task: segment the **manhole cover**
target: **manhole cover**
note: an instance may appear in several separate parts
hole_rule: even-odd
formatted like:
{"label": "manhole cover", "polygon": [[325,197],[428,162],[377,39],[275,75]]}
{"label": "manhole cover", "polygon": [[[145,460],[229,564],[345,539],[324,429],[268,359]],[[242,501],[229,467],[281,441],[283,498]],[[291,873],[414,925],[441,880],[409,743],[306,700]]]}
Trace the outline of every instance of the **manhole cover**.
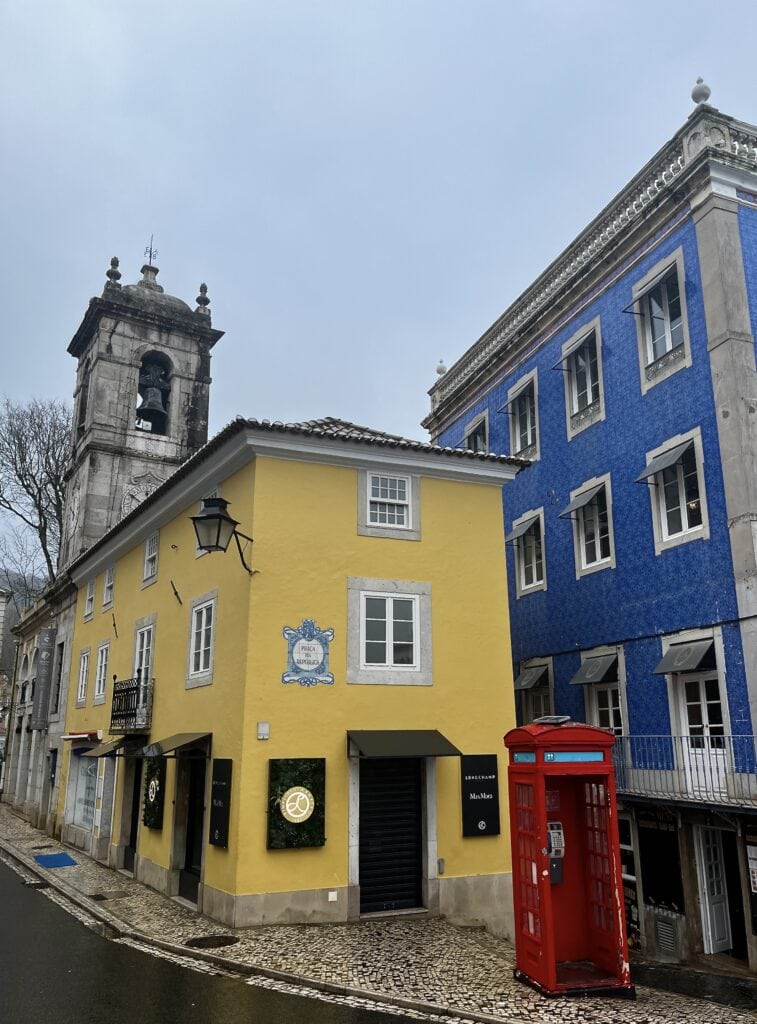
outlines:
{"label": "manhole cover", "polygon": [[89,898],[95,901],[104,901],[109,898],[103,893],[95,893],[93,894],[89,894]]}
{"label": "manhole cover", "polygon": [[44,844],[42,845],[38,845],[31,847],[34,850],[40,850],[51,849],[56,848],[51,844]]}
{"label": "manhole cover", "polygon": [[35,889],[45,889],[50,887],[49,883],[45,881],[24,881],[24,886]]}
{"label": "manhole cover", "polygon": [[127,897],[132,895],[131,892],[124,890],[116,890],[114,891],[98,892],[96,893],[88,894],[90,899],[97,901],[109,901]]}
{"label": "manhole cover", "polygon": [[235,944],[239,941],[238,937],[227,935],[209,935],[191,938],[185,941],[184,946],[191,948],[206,949],[223,947]]}

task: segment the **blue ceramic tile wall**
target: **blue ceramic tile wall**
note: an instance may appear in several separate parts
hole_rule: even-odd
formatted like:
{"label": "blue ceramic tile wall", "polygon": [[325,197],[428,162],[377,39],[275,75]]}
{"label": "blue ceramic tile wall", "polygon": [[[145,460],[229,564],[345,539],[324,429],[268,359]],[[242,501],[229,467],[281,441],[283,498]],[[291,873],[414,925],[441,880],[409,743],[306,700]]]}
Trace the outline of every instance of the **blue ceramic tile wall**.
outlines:
{"label": "blue ceramic tile wall", "polygon": [[[438,438],[441,445],[460,445],[464,427],[480,410],[489,409],[491,451],[510,451],[506,397],[509,386],[535,367],[538,371],[540,459],[504,488],[506,528],[526,510],[544,506],[547,590],[516,599],[514,584],[514,552],[509,544],[507,552],[514,662],[549,654],[553,655],[556,711],[584,718],[583,689],[568,682],[580,664],[579,651],[607,644],[624,643],[627,673],[627,698],[631,731],[640,735],[671,732],[665,679],[652,673],[661,656],[660,634],[735,620],[737,613],[709,364],[695,229],[687,220],[661,241],[636,265],[570,321],[536,353],[471,406]],[[646,453],[673,436],[700,427],[711,536],[655,554],[649,488],[634,481],[646,465]],[[632,286],[660,260],[682,246],[692,366],[680,370],[641,394],[635,317],[625,310],[632,302]],[[601,319],[605,417],[568,441],[566,427],[563,373],[558,367],[563,342],[598,315]],[[576,579],[571,521],[557,516],[570,500],[570,492],[589,478],[610,473],[616,567]],[[751,732],[740,640],[736,626],[723,628],[727,667],[726,680],[733,732]],[[741,220],[745,249],[757,266],[757,214],[746,210]],[[757,318],[757,282],[751,277],[752,315]]]}

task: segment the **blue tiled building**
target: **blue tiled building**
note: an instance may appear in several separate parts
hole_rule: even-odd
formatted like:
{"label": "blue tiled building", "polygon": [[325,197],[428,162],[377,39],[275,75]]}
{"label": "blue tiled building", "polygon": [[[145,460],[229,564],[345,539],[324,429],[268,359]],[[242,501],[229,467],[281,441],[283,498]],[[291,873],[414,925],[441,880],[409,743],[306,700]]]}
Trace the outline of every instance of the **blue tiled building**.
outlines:
{"label": "blue tiled building", "polygon": [[651,955],[676,959],[727,953],[757,971],[757,780],[755,754],[757,698],[757,130],[700,101],[686,123],[580,235],[433,386],[427,426],[438,443],[519,455],[532,461],[507,488],[505,507],[512,637],[520,715],[524,721],[554,712],[614,730],[629,938]]}

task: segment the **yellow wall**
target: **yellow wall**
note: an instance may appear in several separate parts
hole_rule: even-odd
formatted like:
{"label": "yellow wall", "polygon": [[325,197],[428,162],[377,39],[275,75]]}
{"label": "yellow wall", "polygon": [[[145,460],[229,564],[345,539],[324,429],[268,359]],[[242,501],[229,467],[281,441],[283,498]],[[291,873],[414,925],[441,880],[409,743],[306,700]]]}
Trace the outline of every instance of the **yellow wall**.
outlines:
{"label": "yellow wall", "polygon": [[[287,891],[299,876],[305,889],[347,884],[347,821],[348,809],[346,735],[348,729],[437,729],[466,753],[500,753],[500,789],[504,799],[506,772],[502,736],[514,723],[505,575],[501,491],[498,487],[423,479],[421,483],[421,540],[416,542],[358,536],[356,470],[258,458],[255,494],[255,567],[261,571],[253,579],[245,721],[246,753],[242,795],[247,811],[240,835],[241,847],[254,853],[240,865],[240,890]],[[347,576],[431,582],[433,686],[347,684]],[[267,758],[326,756],[327,842],[321,849],[265,851]],[[438,855],[446,860],[447,876],[508,871],[510,862],[503,800],[502,837],[461,839],[459,759],[438,758],[437,763],[438,795]],[[304,618],[314,618],[319,627],[336,629],[329,657],[335,685],[308,688],[280,683],[287,659],[282,627],[298,627]],[[267,742],[256,741],[256,722],[270,721],[271,737]]]}
{"label": "yellow wall", "polygon": [[[212,756],[233,759],[229,850],[205,846],[204,882],[222,891],[241,893],[337,887],[347,885],[348,768],[347,729],[437,729],[465,753],[500,753],[500,800],[503,830],[499,837],[461,838],[459,759],[437,758],[437,855],[446,859],[446,875],[488,874],[510,870],[503,735],[514,724],[500,487],[427,478],[421,480],[421,540],[409,541],[358,536],[358,470],[262,456],[219,485],[242,531],[255,537],[251,557],[256,573],[251,579],[242,569],[235,550],[196,558],[192,524],[196,503],[161,529],[157,582],[142,587],[143,539],[116,566],[114,607],[102,612],[102,573],[97,580],[93,620],[83,622],[85,586],[80,589],[70,682],[68,732],[100,728],[108,739],[113,672],[120,679],[133,676],[135,622],[156,613],[153,671],[155,682],[151,742],[179,732],[212,732]],[[433,686],[347,684],[347,578],[351,576],[431,583]],[[266,848],[268,758],[326,757],[326,845],[321,848],[269,852]],[[300,626],[305,617],[335,631],[329,661],[336,683],[308,688],[281,682],[288,651],[282,628]],[[186,690],[191,599],[218,588],[213,685]],[[169,867],[175,762],[169,762],[163,830],[140,829],[139,855]],[[98,642],[111,642],[107,700],[103,707],[92,707]],[[80,650],[91,647],[87,707],[75,708]],[[270,721],[271,739],[257,741],[257,721]],[[120,791],[117,796],[113,837],[119,833]]]}

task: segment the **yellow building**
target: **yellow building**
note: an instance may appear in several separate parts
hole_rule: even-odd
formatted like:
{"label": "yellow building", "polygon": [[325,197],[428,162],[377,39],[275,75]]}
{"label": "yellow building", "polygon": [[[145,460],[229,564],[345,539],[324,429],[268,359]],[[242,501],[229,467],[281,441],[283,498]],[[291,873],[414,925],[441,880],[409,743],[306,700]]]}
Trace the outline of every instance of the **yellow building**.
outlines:
{"label": "yellow building", "polygon": [[[512,909],[503,734],[515,724],[503,543],[502,486],[523,463],[509,457],[442,449],[330,419],[285,425],[238,418],[69,567],[78,591],[59,808],[66,841],[231,925],[354,919],[365,913],[417,907],[509,934]],[[226,553],[201,551],[190,516],[207,521],[227,503],[239,526]]]}

